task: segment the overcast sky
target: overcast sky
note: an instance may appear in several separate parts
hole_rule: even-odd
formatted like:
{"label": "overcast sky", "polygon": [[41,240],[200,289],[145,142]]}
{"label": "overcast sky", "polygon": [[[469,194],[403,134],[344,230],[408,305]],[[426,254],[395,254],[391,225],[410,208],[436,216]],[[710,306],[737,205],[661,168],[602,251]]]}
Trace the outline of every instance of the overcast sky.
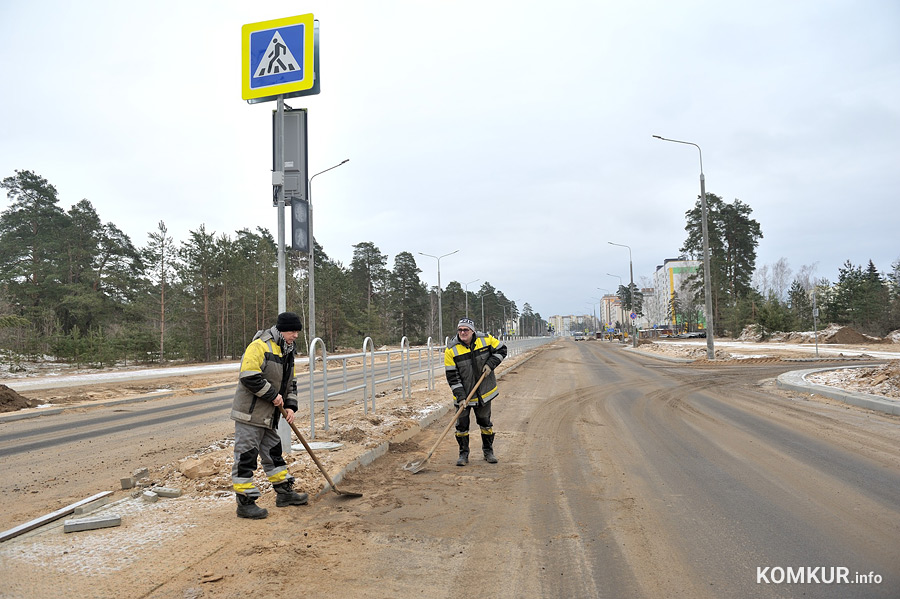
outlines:
{"label": "overcast sky", "polygon": [[883,274],[900,258],[900,5],[895,0],[722,2],[490,1],[273,2],[164,0],[152,2],[31,0],[0,2],[0,178],[31,169],[57,187],[63,209],[86,197],[104,221],[116,224],[140,247],[162,219],[177,243],[202,224],[218,234],[262,226],[275,233],[277,216],[271,202],[271,103],[249,105],[241,99],[241,25],[313,12],[321,29],[321,95],[288,100],[288,106],[309,109],[310,175],[350,158],[350,162],[313,180],[315,237],[328,255],[349,267],[354,244],[370,240],[393,262],[397,252],[412,252],[429,287],[437,282],[437,256],[460,250],[441,260],[441,284],[458,281],[474,291],[486,280],[522,307],[527,302],[543,316],[589,313],[601,293],[628,281],[629,251],[608,241],[631,246],[635,281],[647,280],[664,259],[677,256],[685,238],[685,215],[699,195],[700,160],[696,148],[652,139],[653,134],[694,142],[702,148],[707,191],[749,205],[762,228],[757,267],[785,259],[794,271],[815,264],[814,275],[834,281],[845,260],[864,266],[871,259]]}

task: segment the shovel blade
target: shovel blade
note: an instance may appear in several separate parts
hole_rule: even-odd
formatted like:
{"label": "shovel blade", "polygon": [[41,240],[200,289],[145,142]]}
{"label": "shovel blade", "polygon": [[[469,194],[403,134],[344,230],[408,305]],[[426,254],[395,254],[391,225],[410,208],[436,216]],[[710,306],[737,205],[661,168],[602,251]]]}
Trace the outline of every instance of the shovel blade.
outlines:
{"label": "shovel blade", "polygon": [[358,498],[364,495],[361,493],[343,491],[343,490],[334,489],[335,492],[340,496],[347,498]]}
{"label": "shovel blade", "polygon": [[414,474],[419,472],[423,469],[428,458],[423,458],[425,459],[421,459],[409,462],[402,468],[405,470],[411,472]]}
{"label": "shovel blade", "polygon": [[341,497],[346,498],[358,498],[363,496],[363,493],[350,492],[342,490],[332,486],[326,485],[326,488],[328,488],[336,494]]}

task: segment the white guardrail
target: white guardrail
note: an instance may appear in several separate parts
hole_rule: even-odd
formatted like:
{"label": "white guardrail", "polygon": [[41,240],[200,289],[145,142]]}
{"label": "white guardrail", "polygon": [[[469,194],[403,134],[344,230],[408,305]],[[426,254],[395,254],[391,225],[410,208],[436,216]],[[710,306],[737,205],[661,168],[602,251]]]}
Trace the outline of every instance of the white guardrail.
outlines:
{"label": "white guardrail", "polygon": [[[329,355],[321,338],[316,337],[310,344],[308,366],[308,390],[310,413],[310,438],[315,439],[316,393],[315,384],[318,379],[321,383],[321,390],[325,431],[329,431],[329,399],[362,390],[363,412],[367,414],[376,410],[376,385],[399,380],[404,400],[411,394],[411,383],[413,376],[426,374],[429,391],[435,388],[435,371],[444,372],[443,358],[447,340],[444,345],[435,345],[430,336],[425,346],[412,347],[405,336],[401,341],[399,349],[376,350],[370,337],[365,337],[361,353]],[[548,337],[514,337],[503,339],[508,351],[507,357],[515,356],[555,339]],[[348,378],[349,373],[358,373],[358,362],[362,360],[362,380],[351,385]],[[300,392],[300,375],[298,371],[298,392]],[[287,438],[290,439],[290,429],[286,429]],[[376,362],[383,367],[377,370]]]}

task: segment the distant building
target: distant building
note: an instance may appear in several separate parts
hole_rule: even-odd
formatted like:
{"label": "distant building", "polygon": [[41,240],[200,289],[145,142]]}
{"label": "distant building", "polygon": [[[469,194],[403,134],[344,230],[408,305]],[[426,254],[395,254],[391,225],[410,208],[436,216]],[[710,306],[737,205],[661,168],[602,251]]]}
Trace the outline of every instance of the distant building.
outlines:
{"label": "distant building", "polygon": [[[665,259],[663,265],[658,266],[654,274],[654,304],[659,308],[658,313],[653,315],[652,320],[660,327],[678,329],[684,326],[681,316],[677,314],[672,300],[677,296],[686,301],[689,291],[687,284],[688,278],[697,273],[702,265],[700,260]],[[697,307],[700,313],[699,322],[701,328],[705,327],[705,317],[703,313],[702,301]]]}

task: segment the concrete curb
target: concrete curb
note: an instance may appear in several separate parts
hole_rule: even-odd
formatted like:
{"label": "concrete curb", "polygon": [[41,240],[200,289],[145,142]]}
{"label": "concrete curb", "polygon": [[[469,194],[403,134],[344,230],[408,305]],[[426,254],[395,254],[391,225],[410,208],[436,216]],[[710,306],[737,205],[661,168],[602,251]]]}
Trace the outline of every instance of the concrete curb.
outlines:
{"label": "concrete curb", "polygon": [[[391,443],[397,444],[405,442],[418,434],[437,420],[441,419],[451,411],[453,403],[448,403],[416,420],[413,425],[393,436],[388,440],[365,452],[353,460],[337,473],[328,473],[335,485],[339,485],[346,475],[360,468],[367,466],[387,453]],[[538,353],[536,352],[497,374],[498,380],[508,373],[513,371],[532,358]],[[315,495],[316,499],[332,492],[331,486],[327,484]]]}
{"label": "concrete curb", "polygon": [[[387,453],[391,444],[403,443],[416,435],[436,421],[444,416],[450,411],[452,404],[447,404],[415,421],[413,425],[391,437],[388,441],[383,442],[375,447],[366,451],[346,465],[343,469],[334,474],[329,473],[335,485],[339,485],[346,475],[358,469],[369,465]],[[331,486],[327,484],[316,494],[317,498],[332,492]]]}
{"label": "concrete curb", "polygon": [[813,393],[860,407],[893,415],[900,415],[900,402],[883,397],[859,392],[849,391],[827,386],[810,383],[804,378],[810,374],[820,372],[854,368],[871,367],[872,364],[828,368],[811,369],[788,372],[776,377],[776,384],[778,388],[804,393]]}

